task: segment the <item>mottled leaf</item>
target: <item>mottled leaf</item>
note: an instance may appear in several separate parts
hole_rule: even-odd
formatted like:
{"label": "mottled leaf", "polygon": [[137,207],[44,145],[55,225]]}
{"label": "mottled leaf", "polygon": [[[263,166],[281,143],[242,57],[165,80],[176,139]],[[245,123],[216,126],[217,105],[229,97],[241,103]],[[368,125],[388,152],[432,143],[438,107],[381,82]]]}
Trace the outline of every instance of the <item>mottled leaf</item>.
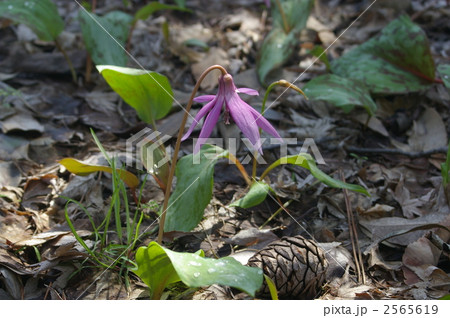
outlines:
{"label": "mottled leaf", "polygon": [[64,23],[58,13],[56,5],[51,0],[6,0],[4,1],[0,1],[0,17],[10,19],[16,22],[25,24],[32,29],[41,40],[46,41],[54,41],[64,28]]}
{"label": "mottled leaf", "polygon": [[176,168],[177,183],[174,191],[169,200],[164,230],[165,232],[174,231],[183,231],[188,232],[198,225],[203,216],[204,210],[212,198],[214,166],[219,159],[226,157],[228,152],[219,147],[205,144],[197,154],[188,155],[180,159]]}
{"label": "mottled leaf", "polygon": [[273,20],[273,27],[283,29],[285,30],[286,33],[293,32],[297,33],[301,31],[305,26],[311,10],[314,4],[314,0],[279,0],[286,19],[288,30],[285,29],[285,25],[283,20],[282,15],[277,4],[271,5],[271,12]]}
{"label": "mottled leaf", "polygon": [[323,75],[315,78],[306,84],[303,89],[308,98],[314,100],[324,100],[338,107],[341,107],[345,112],[349,112],[356,106],[364,107],[371,116],[375,113],[377,106],[371,97],[369,91],[364,86],[353,80],[341,77],[336,75],[329,74],[327,75]]}
{"label": "mottled leaf", "polygon": [[79,16],[83,37],[86,47],[92,58],[93,62],[97,65],[107,65],[126,66],[128,58],[124,46],[126,42],[133,18],[129,15],[120,11],[112,11],[101,17],[82,9],[79,12]]}
{"label": "mottled leaf", "polygon": [[294,32],[286,34],[281,28],[274,28],[266,37],[263,42],[258,59],[257,70],[259,79],[261,83],[266,84],[266,80],[269,73],[283,65],[289,58],[292,54],[297,43],[297,38]]}
{"label": "mottled leaf", "polygon": [[442,64],[437,67],[438,71],[440,74],[445,86],[449,89],[450,89],[450,64]]}
{"label": "mottled leaf", "polygon": [[434,62],[431,53],[428,40],[424,31],[406,16],[401,16],[383,29],[379,35],[354,49],[332,63],[332,71],[337,75],[353,79],[366,85],[372,94],[396,94],[417,91],[427,88],[434,81],[435,71]]}
{"label": "mottled leaf", "polygon": [[153,298],[158,299],[162,293],[163,288],[172,282],[181,281],[189,287],[200,287],[215,284],[230,286],[241,290],[253,296],[257,290],[262,286],[263,274],[261,269],[244,266],[234,259],[229,257],[218,259],[204,258],[204,254],[201,250],[196,253],[186,253],[174,252],[161,246],[155,242],[151,242],[148,246],[139,248],[136,254],[136,261],[139,267],[134,271],[151,289]]}

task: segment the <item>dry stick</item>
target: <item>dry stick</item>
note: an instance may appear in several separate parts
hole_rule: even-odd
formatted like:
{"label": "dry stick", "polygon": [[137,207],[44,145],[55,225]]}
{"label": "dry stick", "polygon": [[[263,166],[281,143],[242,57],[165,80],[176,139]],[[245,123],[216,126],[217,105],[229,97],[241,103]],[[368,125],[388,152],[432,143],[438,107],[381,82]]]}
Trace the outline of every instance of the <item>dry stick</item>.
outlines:
{"label": "dry stick", "polygon": [[[350,237],[352,245],[352,250],[357,272],[358,280],[360,283],[365,284],[366,280],[364,271],[364,267],[362,259],[362,256],[359,244],[358,237],[356,229],[356,225],[354,219],[350,199],[349,201],[348,190],[343,188],[344,197],[347,213],[348,222]],[[345,178],[342,172],[340,172],[342,181],[345,182]]]}
{"label": "dry stick", "polygon": [[168,178],[167,179],[166,188],[163,206],[162,213],[160,219],[159,229],[157,241],[161,245],[164,232],[164,228],[166,213],[168,202],[170,196],[173,178],[174,177],[177,160],[185,125],[195,96],[199,88],[201,83],[207,74],[213,70],[217,69],[221,71],[222,75],[226,75],[227,71],[223,67],[219,65],[213,65],[204,71],[198,80],[193,90],[191,95],[182,120],[178,134],[171,165]]}

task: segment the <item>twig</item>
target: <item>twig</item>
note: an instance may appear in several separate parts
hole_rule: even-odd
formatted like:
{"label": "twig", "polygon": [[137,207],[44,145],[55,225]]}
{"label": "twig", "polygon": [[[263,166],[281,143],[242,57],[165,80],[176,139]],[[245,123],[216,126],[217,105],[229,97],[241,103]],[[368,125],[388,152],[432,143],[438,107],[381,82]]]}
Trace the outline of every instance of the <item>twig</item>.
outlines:
{"label": "twig", "polygon": [[[347,212],[348,224],[352,248],[353,255],[357,272],[358,280],[360,283],[365,284],[366,280],[364,269],[364,266],[362,258],[361,250],[359,244],[358,235],[356,229],[356,224],[354,218],[350,200],[349,201],[348,191],[347,189],[343,189],[345,203]],[[345,178],[341,170],[340,172],[342,181],[345,182]]]}

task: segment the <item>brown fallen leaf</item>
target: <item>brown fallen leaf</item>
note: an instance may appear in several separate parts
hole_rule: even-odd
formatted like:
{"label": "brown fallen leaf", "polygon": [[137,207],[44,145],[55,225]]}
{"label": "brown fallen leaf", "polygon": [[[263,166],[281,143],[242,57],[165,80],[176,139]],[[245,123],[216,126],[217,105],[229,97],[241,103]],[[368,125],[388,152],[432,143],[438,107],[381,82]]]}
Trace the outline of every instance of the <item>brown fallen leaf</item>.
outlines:
{"label": "brown fallen leaf", "polygon": [[[204,54],[201,60],[193,64],[191,68],[193,74],[196,80],[198,80],[202,73],[209,67],[213,65],[219,64],[226,68],[229,66],[229,61],[227,53],[221,48],[211,47],[207,53],[202,53]],[[207,90],[211,90],[218,85],[218,79],[221,74],[219,70],[214,70],[207,75],[202,82],[200,88]]]}

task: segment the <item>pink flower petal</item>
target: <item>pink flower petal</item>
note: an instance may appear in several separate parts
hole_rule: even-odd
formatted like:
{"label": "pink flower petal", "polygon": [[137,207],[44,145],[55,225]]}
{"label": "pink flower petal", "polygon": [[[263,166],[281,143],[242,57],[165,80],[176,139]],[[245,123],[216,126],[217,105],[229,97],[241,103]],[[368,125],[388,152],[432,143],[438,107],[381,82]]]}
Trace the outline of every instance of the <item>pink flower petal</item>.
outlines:
{"label": "pink flower petal", "polygon": [[211,134],[219,118],[222,108],[223,102],[224,100],[222,96],[219,96],[213,108],[207,116],[204,122],[203,126],[199,135],[199,139],[196,144],[193,152],[194,154],[198,152],[203,144],[204,144],[206,140]]}
{"label": "pink flower petal", "polygon": [[192,100],[195,102],[199,102],[200,103],[212,101],[216,96],[214,95],[203,95],[201,96],[196,97]]}
{"label": "pink flower petal", "polygon": [[241,93],[249,95],[255,96],[259,95],[259,92],[256,90],[249,88],[239,88],[236,91],[237,93]]}
{"label": "pink flower petal", "polygon": [[254,109],[252,107],[241,100],[237,94],[229,95],[229,98],[226,102],[231,116],[244,135],[246,136],[258,151],[262,154],[260,137],[258,127],[253,115],[250,109]]}
{"label": "pink flower petal", "polygon": [[195,117],[189,129],[186,133],[182,138],[181,141],[183,141],[187,139],[190,135],[201,119],[202,118],[215,106],[216,102],[215,100],[214,100],[202,107]]}
{"label": "pink flower petal", "polygon": [[270,123],[269,121],[262,116],[259,112],[252,108],[251,107],[250,111],[254,117],[254,120],[258,126],[262,128],[264,131],[277,138],[281,140],[283,139],[281,137],[275,129]]}

